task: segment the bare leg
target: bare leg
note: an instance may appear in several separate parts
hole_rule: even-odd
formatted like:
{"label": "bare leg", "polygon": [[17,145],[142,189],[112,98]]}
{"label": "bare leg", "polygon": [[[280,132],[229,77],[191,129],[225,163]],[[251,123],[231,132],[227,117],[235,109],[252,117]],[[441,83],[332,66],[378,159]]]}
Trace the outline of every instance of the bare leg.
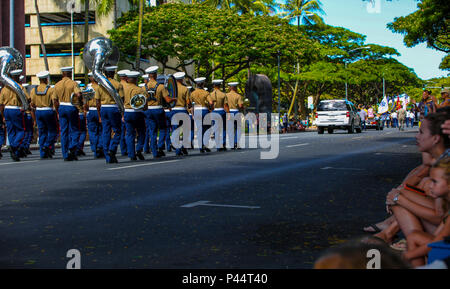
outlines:
{"label": "bare leg", "polygon": [[[433,235],[420,231],[412,231],[414,232],[410,233],[407,239],[408,251],[412,251],[417,248],[425,244],[426,244],[430,243],[433,239]],[[409,260],[408,260],[414,268],[415,267],[425,265],[425,256],[421,256],[421,257],[416,258]]]}
{"label": "bare leg", "polygon": [[414,231],[424,231],[423,228],[422,224],[419,218],[406,209],[400,206],[392,206],[392,211],[396,219],[401,230],[406,237]]}
{"label": "bare leg", "polygon": [[391,243],[394,237],[398,232],[400,228],[398,222],[397,222],[394,217],[394,221],[385,229],[379,233],[374,235],[374,236],[383,240],[387,243]]}
{"label": "bare leg", "polygon": [[[394,216],[390,216],[390,217],[379,223],[375,224],[375,226],[382,230],[383,230],[389,227],[395,220]],[[369,233],[374,232],[375,232],[373,228],[369,226],[362,229],[364,230],[364,231]]]}

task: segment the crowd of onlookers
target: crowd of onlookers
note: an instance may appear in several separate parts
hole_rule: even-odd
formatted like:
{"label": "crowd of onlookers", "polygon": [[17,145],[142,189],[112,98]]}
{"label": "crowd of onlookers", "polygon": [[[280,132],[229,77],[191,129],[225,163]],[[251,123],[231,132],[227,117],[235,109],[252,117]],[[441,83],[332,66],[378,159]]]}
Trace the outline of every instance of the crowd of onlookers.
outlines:
{"label": "crowd of onlookers", "polygon": [[[422,162],[408,173],[400,185],[394,187],[391,191],[387,192],[385,204],[388,216],[384,220],[365,227],[364,232],[372,234],[372,236],[349,242],[337,248],[332,248],[316,261],[314,268],[367,268],[369,250],[376,249],[380,252],[381,268],[449,268],[450,259],[446,257],[427,265],[427,258],[431,249],[429,244],[448,239],[450,235],[450,220],[449,216],[450,198],[450,111],[448,90],[443,90],[442,101],[438,104],[429,91],[424,91],[422,101],[418,104],[420,128],[416,136],[417,147],[422,156]],[[450,244],[446,249],[450,250]]]}

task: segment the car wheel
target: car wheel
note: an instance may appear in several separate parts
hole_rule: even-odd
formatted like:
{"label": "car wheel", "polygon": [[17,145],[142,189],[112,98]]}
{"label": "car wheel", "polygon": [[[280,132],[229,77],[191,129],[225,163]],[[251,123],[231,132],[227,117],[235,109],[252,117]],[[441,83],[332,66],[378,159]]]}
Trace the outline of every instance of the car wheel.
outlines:
{"label": "car wheel", "polygon": [[318,134],[324,134],[324,127],[318,127]]}
{"label": "car wheel", "polygon": [[333,128],[328,128],[328,132],[329,134],[333,134],[334,131]]}
{"label": "car wheel", "polygon": [[352,122],[350,127],[348,128],[348,132],[349,134],[353,134],[355,131],[355,127],[353,122]]}

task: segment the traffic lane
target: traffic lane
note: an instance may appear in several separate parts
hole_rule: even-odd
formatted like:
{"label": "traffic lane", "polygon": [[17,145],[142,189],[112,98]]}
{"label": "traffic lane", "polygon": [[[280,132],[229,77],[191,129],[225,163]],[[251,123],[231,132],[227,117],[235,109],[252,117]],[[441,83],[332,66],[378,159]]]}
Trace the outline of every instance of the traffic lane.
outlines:
{"label": "traffic lane", "polygon": [[[116,236],[118,226],[120,229],[120,224],[124,223],[123,230],[118,230],[120,232],[126,232],[127,236],[131,235],[135,235],[138,230],[134,230],[131,232],[126,229],[130,227],[136,228],[136,223],[139,223],[139,220],[144,220],[147,218],[138,212],[143,212],[146,210],[136,208],[137,217],[133,217],[133,211],[130,205],[128,210],[119,210],[115,209],[110,211],[111,215],[100,214],[100,219],[97,217],[92,223],[93,217],[91,214],[88,218],[83,218],[83,214],[79,215],[79,214],[71,220],[69,221],[71,230],[65,230],[61,228],[67,227],[62,224],[54,226],[47,224],[41,231],[41,233],[45,233],[44,238],[48,239],[54,236],[71,236],[68,240],[79,240],[79,243],[74,242],[70,243],[75,246],[83,248],[89,252],[85,253],[88,254],[88,259],[90,255],[94,254],[88,250],[93,250],[94,247],[97,250],[102,250],[97,247],[113,248],[120,251],[121,245],[131,242],[136,250],[134,251],[135,255],[140,252],[143,252],[142,248],[137,244],[140,243],[136,241],[132,242],[134,238],[129,237],[121,240]],[[164,232],[170,233],[171,232],[178,232],[183,231],[177,227],[173,230],[167,229],[174,224],[180,223],[176,219],[172,219],[178,215],[178,214],[174,216],[173,214],[163,214],[159,223],[160,224],[152,223],[151,228],[161,228],[161,224],[161,223],[166,225],[166,227],[162,227],[164,229],[157,231],[163,235],[161,242],[155,242],[158,243],[165,243],[169,237],[169,235],[164,236]],[[108,256],[108,254],[115,256],[106,264],[111,264],[111,266],[116,266],[113,264],[122,264],[120,266],[128,267],[133,265],[133,260],[130,255],[123,252],[112,254],[111,250],[104,252],[104,254],[95,254],[97,257],[102,256]],[[160,264],[158,265],[158,261],[151,263],[143,261],[139,263],[144,266],[151,264],[154,266],[178,266],[176,262],[164,265]],[[221,193],[230,193],[239,196],[243,194],[248,195],[248,191],[241,192],[233,190],[225,190]],[[58,238],[55,239],[55,244],[52,243],[49,247],[50,248],[54,247],[57,248],[61,247],[61,250],[65,250],[66,245],[58,244]],[[167,207],[162,204],[161,203],[161,207],[157,207],[151,206],[151,212],[157,212],[163,211]],[[78,191],[74,190],[74,201],[78,200],[81,197]],[[49,258],[47,264],[50,264],[55,261],[60,254],[57,256],[53,256]],[[100,242],[100,240],[113,240],[113,243],[117,243],[119,244],[114,244],[108,246],[108,244],[104,245],[106,241]],[[101,207],[99,204],[95,204],[89,208],[94,211]],[[184,232],[182,237],[178,237],[178,239],[186,239],[186,236],[189,236],[189,232]],[[99,246],[92,246],[92,242],[96,242],[91,240],[94,239],[99,240]],[[197,260],[197,262],[190,263],[191,265],[194,263],[199,264],[203,264],[200,262],[198,262],[198,258],[193,258],[197,255],[191,255],[192,260]],[[147,200],[136,202],[142,204],[149,205],[148,198]],[[56,215],[54,220],[59,220],[61,221],[65,218],[61,218],[61,216]],[[169,254],[166,257],[174,256],[167,260],[173,260],[173,258],[177,259],[174,254]],[[169,245],[167,251],[172,252],[173,250],[171,245]],[[93,265],[99,259],[91,258]],[[265,195],[263,194],[257,193],[257,197],[260,198]],[[69,209],[72,205],[73,208],[73,202],[69,200]],[[54,235],[47,232],[48,230],[55,231]],[[110,186],[114,188],[121,185],[120,184],[114,185],[114,184]],[[240,212],[237,214],[251,214],[248,212]],[[198,249],[204,251],[206,247],[202,246]],[[24,254],[24,260],[28,255],[28,257],[33,254]],[[272,201],[273,197],[274,196],[270,196],[267,200]],[[248,220],[248,215],[244,215],[244,220]],[[25,248],[21,248],[20,252],[26,252]],[[185,217],[189,219],[192,216],[188,212],[188,216]],[[253,184],[243,185],[250,188]],[[136,240],[145,238],[136,236]],[[212,250],[220,251],[216,246]],[[97,237],[100,233],[101,237],[97,238],[98,237],[92,238],[93,235]],[[123,250],[129,248],[126,244]],[[200,240],[207,240],[207,238],[200,238]],[[128,260],[127,262],[120,258],[124,258]],[[107,220],[111,221],[111,225],[110,223],[109,226]],[[35,244],[27,244],[30,246],[37,245]],[[176,210],[176,206],[170,209]],[[272,264],[276,264],[277,267],[279,263],[276,262]],[[279,182],[275,181],[275,183],[284,183],[280,181]],[[175,238],[180,235],[174,234]],[[144,227],[141,231],[145,233]],[[37,240],[39,238],[32,238],[33,240]],[[152,254],[148,254],[145,256],[152,256]],[[100,183],[99,187],[104,187]],[[58,229],[63,230],[58,233]],[[106,219],[102,220],[103,215]],[[45,259],[40,258],[41,262]],[[111,227],[111,230],[108,230],[108,227]],[[274,189],[279,188],[277,185]],[[267,212],[262,215],[266,216]],[[266,184],[263,188],[267,188]],[[238,199],[235,201],[243,201]],[[233,200],[233,197],[228,199]],[[134,204],[133,201],[129,203]],[[211,219],[209,216],[207,220]],[[81,245],[79,244],[84,244],[84,247]],[[257,192],[256,188],[254,192]],[[108,210],[104,211],[108,213]],[[75,233],[77,235],[71,235]],[[203,244],[205,242],[199,242]],[[172,245],[176,246],[176,243]],[[139,189],[140,185],[137,186]],[[155,222],[157,219],[155,217]],[[234,211],[233,217],[235,213]],[[223,219],[221,218],[219,221]],[[182,249],[180,253],[182,253]],[[146,247],[145,245],[142,246]],[[198,238],[197,241],[198,244]]]}

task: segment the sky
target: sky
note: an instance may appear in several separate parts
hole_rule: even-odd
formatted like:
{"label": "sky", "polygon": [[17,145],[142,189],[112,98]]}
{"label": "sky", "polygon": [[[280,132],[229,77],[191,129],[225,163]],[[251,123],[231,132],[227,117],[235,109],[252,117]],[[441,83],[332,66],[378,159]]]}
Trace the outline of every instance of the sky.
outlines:
{"label": "sky", "polygon": [[[323,17],[325,22],[329,25],[343,27],[367,36],[366,41],[366,45],[371,43],[395,48],[402,55],[395,58],[408,67],[413,69],[420,78],[425,80],[430,78],[446,76],[448,73],[439,69],[439,65],[445,55],[446,54],[427,47],[425,43],[416,46],[412,48],[407,48],[403,43],[403,35],[391,32],[386,26],[388,22],[392,22],[395,17],[405,16],[412,13],[417,10],[417,2],[414,0],[394,0],[390,1],[382,0],[375,0],[375,6],[368,6],[368,3],[361,0],[321,0],[323,9],[326,13]],[[282,4],[285,0],[278,0]]]}

